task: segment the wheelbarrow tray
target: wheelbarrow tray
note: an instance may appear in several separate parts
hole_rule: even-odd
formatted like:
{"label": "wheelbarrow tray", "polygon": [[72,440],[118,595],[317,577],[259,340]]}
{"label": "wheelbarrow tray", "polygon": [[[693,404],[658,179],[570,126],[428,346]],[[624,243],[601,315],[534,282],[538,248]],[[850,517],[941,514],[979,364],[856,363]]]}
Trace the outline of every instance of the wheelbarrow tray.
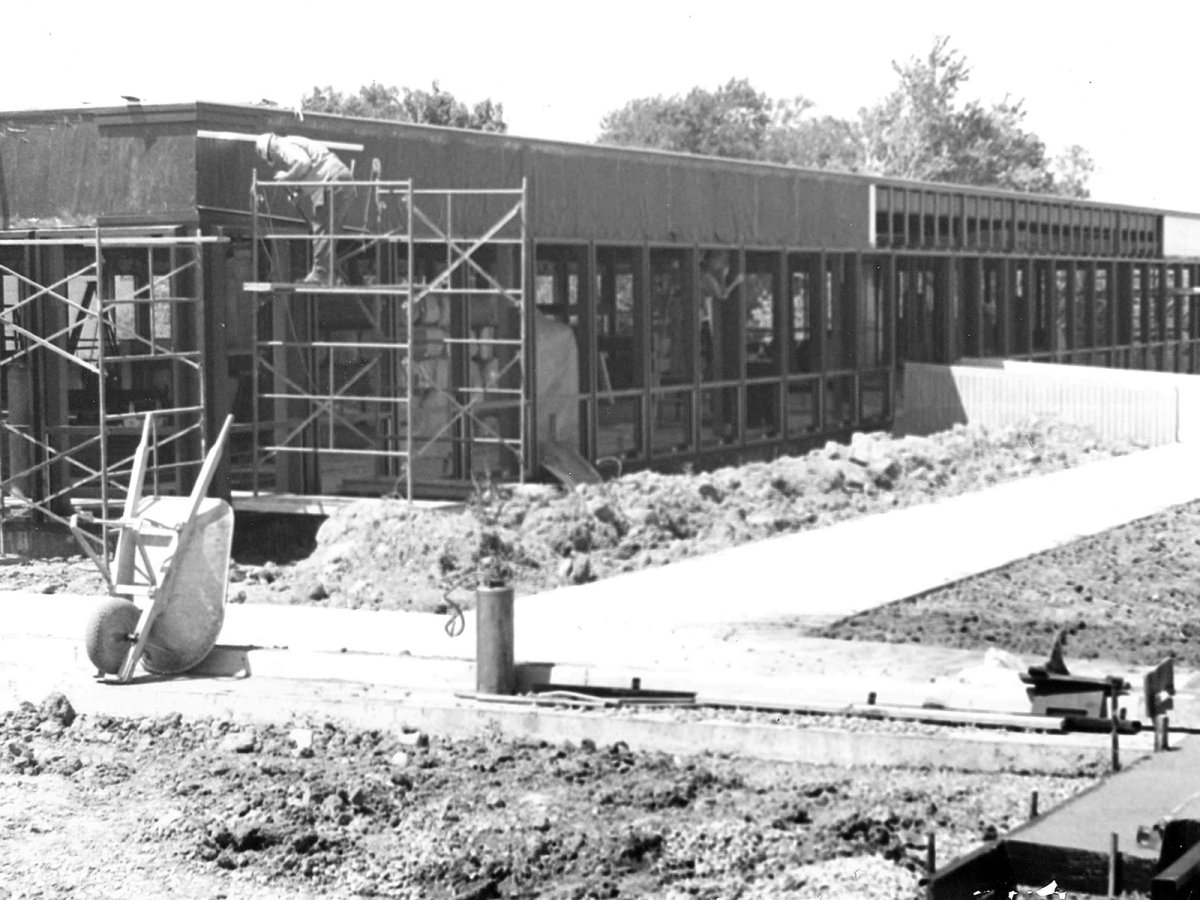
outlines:
{"label": "wheelbarrow tray", "polygon": [[198,665],[214,647],[223,625],[234,524],[234,513],[228,502],[215,498],[204,498],[195,510],[192,528],[184,529],[192,509],[191,497],[146,497],[135,507],[135,518],[141,521],[133,584],[116,586],[115,593],[146,597],[142,615],[146,636],[142,662],[148,671],[158,674],[178,674]]}

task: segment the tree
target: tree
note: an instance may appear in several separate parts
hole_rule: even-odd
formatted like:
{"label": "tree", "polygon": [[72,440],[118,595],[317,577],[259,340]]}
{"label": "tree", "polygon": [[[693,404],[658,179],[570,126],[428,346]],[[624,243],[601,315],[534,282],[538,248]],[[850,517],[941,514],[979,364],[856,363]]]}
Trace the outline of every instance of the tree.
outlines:
{"label": "tree", "polygon": [[[1025,111],[1022,102],[1005,99],[987,107],[976,100],[960,106],[956,97],[971,75],[965,57],[949,46],[949,38],[939,37],[925,58],[914,57],[904,64],[892,63],[900,83],[885,99],[859,114],[865,152],[861,171],[899,177],[996,187],[1018,191],[1057,192],[1058,188],[1043,141],[1024,128]],[[1077,172],[1086,179],[1086,168]]]}
{"label": "tree", "polygon": [[1052,167],[1056,193],[1078,198],[1087,198],[1091,195],[1086,183],[1095,169],[1095,164],[1089,153],[1079,145],[1072,145],[1055,158]]}
{"label": "tree", "polygon": [[632,100],[620,109],[606,115],[601,122],[600,142],[624,146],[639,146],[705,155],[752,159],[766,159],[774,131],[783,123],[795,121],[812,103],[802,97],[774,102],[744,79],[732,79],[712,92],[696,86],[685,96],[659,96]]}
{"label": "tree", "polygon": [[959,101],[960,92],[972,73],[963,55],[950,47],[948,38],[938,37],[927,55],[893,65],[898,84],[888,95],[850,119],[812,116],[813,102],[799,96],[789,100],[773,100],[743,79],[733,80],[712,92],[696,87],[685,96],[638,98],[602,118],[600,142],[769,161],[802,166],[1029,191],[1087,196],[1087,179],[1095,167],[1086,151],[1075,145],[1051,163],[1042,140],[1026,129],[1024,103],[1007,98],[991,105]]}
{"label": "tree", "polygon": [[507,133],[507,125],[504,120],[502,104],[486,99],[469,108],[434,81],[430,91],[386,86],[376,82],[360,87],[357,94],[343,94],[330,86],[314,88],[302,98],[302,108],[307,111],[408,122],[439,125],[497,133]]}

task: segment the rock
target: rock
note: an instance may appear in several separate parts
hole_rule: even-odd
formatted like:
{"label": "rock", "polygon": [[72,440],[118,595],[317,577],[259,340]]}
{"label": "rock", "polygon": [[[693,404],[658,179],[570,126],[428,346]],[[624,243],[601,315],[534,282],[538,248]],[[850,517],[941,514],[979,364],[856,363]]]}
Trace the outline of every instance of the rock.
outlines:
{"label": "rock", "polygon": [[396,768],[407,768],[412,760],[408,752],[402,751],[398,751],[389,758],[389,764]]}
{"label": "rock", "polygon": [[303,728],[294,728],[289,733],[289,741],[292,748],[293,755],[300,758],[311,758],[314,752],[313,749],[314,733],[311,729]]}
{"label": "rock", "polygon": [[560,561],[557,568],[557,574],[560,581],[566,581],[570,580],[573,562],[573,557],[567,556]]}
{"label": "rock", "polygon": [[868,472],[877,480],[886,479],[892,481],[899,477],[902,472],[902,466],[894,458],[883,456],[871,458],[867,466]]}
{"label": "rock", "polygon": [[454,895],[454,900],[497,900],[502,897],[498,881],[490,878],[484,878],[473,882]]}
{"label": "rock", "polygon": [[52,719],[47,719],[39,724],[37,728],[38,733],[50,736],[58,736],[64,731],[64,727],[59,721]]}
{"label": "rock", "polygon": [[268,832],[263,829],[261,823],[253,822],[239,823],[231,829],[232,835],[232,848],[238,852],[257,851],[264,849],[273,842]]}
{"label": "rock", "polygon": [[306,598],[313,601],[320,601],[328,598],[329,594],[324,584],[320,580],[310,584],[305,593]]}
{"label": "rock", "polygon": [[417,731],[405,731],[400,733],[397,737],[398,742],[403,746],[408,747],[415,747],[424,748],[429,746],[429,736],[423,732]]}
{"label": "rock", "polygon": [[583,584],[594,580],[594,575],[592,571],[590,555],[586,554],[581,554],[574,557],[571,564],[570,577],[571,581],[575,584]]}
{"label": "rock", "polygon": [[257,741],[257,733],[252,729],[229,733],[221,741],[220,748],[223,752],[244,753],[254,752]]}
{"label": "rock", "polygon": [[849,491],[863,491],[871,480],[868,474],[864,468],[851,462],[845,462],[840,468],[842,476],[842,487]]}
{"label": "rock", "polygon": [[605,500],[597,498],[588,502],[587,507],[588,513],[597,520],[602,522],[611,524],[616,520],[617,514],[610,504]]}
{"label": "rock", "polygon": [[292,841],[290,846],[293,852],[302,855],[306,854],[313,850],[319,843],[319,837],[316,832],[306,832],[295,837]]}
{"label": "rock", "polygon": [[776,516],[770,512],[764,511],[759,511],[750,514],[746,520],[747,524],[760,529],[775,529]]}
{"label": "rock", "polygon": [[65,727],[70,727],[76,718],[76,712],[67,698],[61,693],[55,692],[45,698],[39,708],[39,716],[44,719],[53,719]]}

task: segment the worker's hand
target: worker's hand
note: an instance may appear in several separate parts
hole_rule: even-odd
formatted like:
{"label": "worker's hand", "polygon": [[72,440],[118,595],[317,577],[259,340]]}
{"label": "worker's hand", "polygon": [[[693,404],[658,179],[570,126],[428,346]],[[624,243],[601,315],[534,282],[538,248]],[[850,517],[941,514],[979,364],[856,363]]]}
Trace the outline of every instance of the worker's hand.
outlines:
{"label": "worker's hand", "polygon": [[279,171],[274,173],[273,177],[275,181],[280,181],[285,180],[288,173],[285,171]]}

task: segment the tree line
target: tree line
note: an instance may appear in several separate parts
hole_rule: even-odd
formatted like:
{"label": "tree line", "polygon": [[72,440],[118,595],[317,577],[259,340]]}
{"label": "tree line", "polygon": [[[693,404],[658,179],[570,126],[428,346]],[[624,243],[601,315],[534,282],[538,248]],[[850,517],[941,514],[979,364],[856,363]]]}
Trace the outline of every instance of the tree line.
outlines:
{"label": "tree line", "polygon": [[[908,179],[954,183],[1085,198],[1094,163],[1088,151],[1076,144],[1051,158],[1043,141],[1026,127],[1024,102],[1006,97],[996,102],[963,101],[960,94],[972,75],[966,58],[944,37],[937,37],[927,54],[892,64],[898,82],[886,96],[849,118],[815,114],[815,102],[803,96],[772,98],[743,78],[735,78],[711,91],[697,86],[684,95],[636,98],[602,117],[597,142]],[[373,82],[353,94],[342,94],[331,87],[315,88],[301,100],[306,110],[507,133],[502,104],[486,99],[469,107],[434,82],[431,91],[392,87]]]}

